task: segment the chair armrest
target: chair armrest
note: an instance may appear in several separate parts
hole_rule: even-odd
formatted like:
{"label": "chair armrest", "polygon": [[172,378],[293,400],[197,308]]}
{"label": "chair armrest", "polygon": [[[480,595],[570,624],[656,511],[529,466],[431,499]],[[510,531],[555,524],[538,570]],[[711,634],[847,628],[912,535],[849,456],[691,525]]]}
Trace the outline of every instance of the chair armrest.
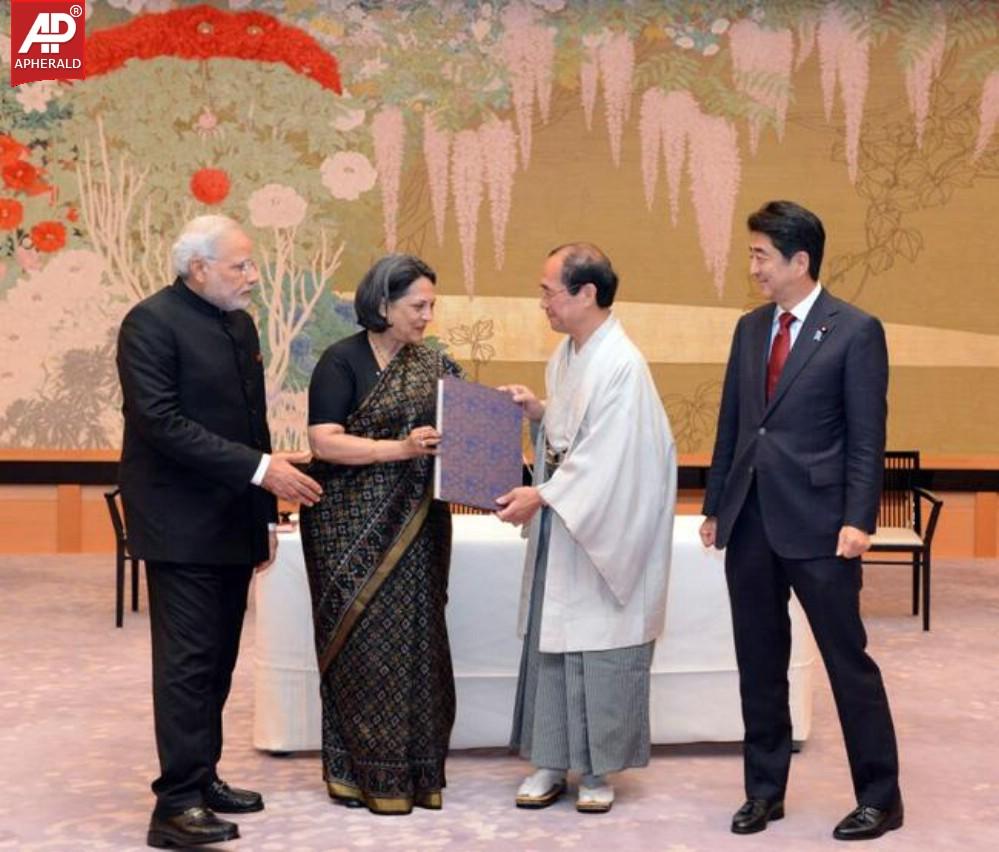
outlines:
{"label": "chair armrest", "polygon": [[923,499],[931,504],[931,509],[929,518],[927,522],[923,536],[924,543],[927,550],[930,548],[941,508],[943,504],[943,500],[939,498],[932,492],[920,486],[914,486],[912,490],[918,497]]}

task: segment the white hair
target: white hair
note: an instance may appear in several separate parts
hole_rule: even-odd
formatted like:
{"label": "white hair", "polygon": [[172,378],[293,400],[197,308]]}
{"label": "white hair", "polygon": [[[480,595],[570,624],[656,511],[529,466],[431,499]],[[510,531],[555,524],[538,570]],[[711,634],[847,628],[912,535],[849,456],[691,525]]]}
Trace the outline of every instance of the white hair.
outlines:
{"label": "white hair", "polygon": [[190,264],[193,259],[214,259],[217,244],[222,235],[233,230],[241,230],[241,226],[234,220],[224,215],[202,215],[193,219],[186,224],[170,250],[175,274],[186,279],[190,271]]}

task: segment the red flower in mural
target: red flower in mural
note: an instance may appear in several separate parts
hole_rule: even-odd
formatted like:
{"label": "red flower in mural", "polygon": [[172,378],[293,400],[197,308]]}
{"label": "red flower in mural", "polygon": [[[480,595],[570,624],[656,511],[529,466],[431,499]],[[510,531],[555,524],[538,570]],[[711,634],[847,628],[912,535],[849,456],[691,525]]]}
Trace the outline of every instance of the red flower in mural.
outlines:
{"label": "red flower in mural", "polygon": [[310,36],[296,27],[284,25],[273,16],[258,12],[231,12],[205,5],[172,10],[163,13],[138,15],[125,24],[88,34],[85,57],[88,78],[120,68],[129,58],[148,59],[164,55],[190,59],[231,58],[284,63],[298,73],[308,76],[324,87],[340,94],[341,85],[337,61]]}
{"label": "red flower in mural", "polygon": [[78,221],[79,217],[79,213],[76,207],[72,206],[67,208],[66,215],[67,220],[74,223]]}
{"label": "red flower in mural", "polygon": [[8,198],[0,198],[0,231],[7,230],[15,230],[20,224],[23,217],[23,207],[17,200]]}
{"label": "red flower in mural", "polygon": [[194,173],[190,182],[190,189],[193,195],[201,202],[212,205],[219,203],[227,197],[230,187],[230,181],[226,171],[214,168],[203,168]]}
{"label": "red flower in mural", "polygon": [[9,188],[30,195],[37,195],[47,191],[51,188],[41,180],[41,172],[33,165],[22,160],[17,160],[3,166],[2,173],[3,181]]}
{"label": "red flower in mural", "polygon": [[16,162],[21,159],[29,153],[27,147],[23,145],[9,135],[0,134],[0,164],[5,166]]}
{"label": "red flower in mural", "polygon": [[66,229],[60,222],[52,221],[44,221],[35,225],[31,230],[30,234],[35,249],[41,252],[56,252],[66,244]]}

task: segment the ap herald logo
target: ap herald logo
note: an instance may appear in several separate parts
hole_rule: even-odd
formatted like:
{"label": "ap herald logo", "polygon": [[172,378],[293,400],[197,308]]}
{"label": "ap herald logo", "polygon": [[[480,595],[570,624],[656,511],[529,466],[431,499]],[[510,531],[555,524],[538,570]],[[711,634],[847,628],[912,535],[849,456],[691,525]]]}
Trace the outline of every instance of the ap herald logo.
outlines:
{"label": "ap herald logo", "polygon": [[13,0],[11,10],[11,86],[44,80],[84,79],[85,16],[83,2],[54,2],[50,0]]}

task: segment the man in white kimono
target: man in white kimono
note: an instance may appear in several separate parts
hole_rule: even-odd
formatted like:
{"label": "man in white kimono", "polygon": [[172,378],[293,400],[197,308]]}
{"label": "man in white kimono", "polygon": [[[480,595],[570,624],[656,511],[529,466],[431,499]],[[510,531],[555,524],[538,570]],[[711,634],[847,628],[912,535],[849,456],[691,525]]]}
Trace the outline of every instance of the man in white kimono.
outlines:
{"label": "man in white kimono", "polygon": [[518,631],[524,640],[511,744],[537,768],[520,786],[515,800],[518,807],[546,808],[563,794],[569,769],[581,775],[576,807],[581,812],[607,812],[615,799],[606,774],[649,763],[649,677],[655,640],[663,631],[676,491],[676,458],[669,424],[646,362],[610,311],[618,281],[609,259],[592,244],[573,243],[552,250],[543,267],[540,301],[552,328],[567,335],[547,364],[546,375],[547,402],[539,400],[525,385],[506,386],[531,421],[537,437],[534,485],[516,488],[499,498],[501,521],[530,525]]}

